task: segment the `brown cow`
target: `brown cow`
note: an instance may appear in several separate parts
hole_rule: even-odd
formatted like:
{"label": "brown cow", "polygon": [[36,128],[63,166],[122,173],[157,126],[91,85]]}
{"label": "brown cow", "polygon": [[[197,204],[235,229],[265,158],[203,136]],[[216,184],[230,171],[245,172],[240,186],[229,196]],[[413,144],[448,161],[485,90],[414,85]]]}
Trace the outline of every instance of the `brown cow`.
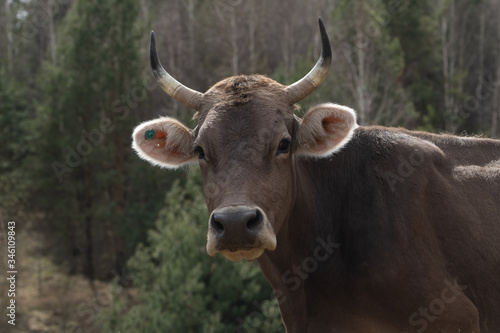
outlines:
{"label": "brown cow", "polygon": [[183,104],[197,111],[198,125],[193,131],[172,118],[162,117],[139,125],[133,133],[133,147],[142,158],[158,166],[172,168],[198,161],[203,175],[205,196],[209,212],[207,251],[211,256],[219,252],[230,260],[256,260],[276,293],[287,332],[500,332],[500,141],[496,140],[440,135],[374,126],[357,127],[355,113],[350,108],[333,104],[324,104],[311,108],[301,120],[294,115],[295,104],[313,91],[326,76],[331,60],[329,38],[320,18],[323,48],[321,58],[311,72],[288,87],[260,75],[230,77],[218,83],[203,94],[185,87],[170,76],[158,61],[153,33],[151,40],[151,65],[158,82],[167,93]]}

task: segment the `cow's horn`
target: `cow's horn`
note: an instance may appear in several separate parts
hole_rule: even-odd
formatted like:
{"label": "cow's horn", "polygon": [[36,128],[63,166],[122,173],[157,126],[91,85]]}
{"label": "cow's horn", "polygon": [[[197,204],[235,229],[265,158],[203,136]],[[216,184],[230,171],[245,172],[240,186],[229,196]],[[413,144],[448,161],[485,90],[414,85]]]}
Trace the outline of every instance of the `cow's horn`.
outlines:
{"label": "cow's horn", "polygon": [[151,32],[150,49],[150,62],[153,73],[157,81],[163,90],[169,95],[182,104],[192,109],[199,111],[201,107],[202,98],[203,94],[197,91],[191,89],[183,85],[171,76],[162,66],[157,55],[154,31]]}
{"label": "cow's horn", "polygon": [[289,99],[290,104],[294,104],[305,98],[317,88],[321,82],[325,79],[331,64],[332,58],[331,46],[328,34],[326,31],[323,21],[320,16],[319,20],[319,24],[322,42],[322,52],[320,57],[313,69],[304,77],[298,81],[288,86],[286,89]]}

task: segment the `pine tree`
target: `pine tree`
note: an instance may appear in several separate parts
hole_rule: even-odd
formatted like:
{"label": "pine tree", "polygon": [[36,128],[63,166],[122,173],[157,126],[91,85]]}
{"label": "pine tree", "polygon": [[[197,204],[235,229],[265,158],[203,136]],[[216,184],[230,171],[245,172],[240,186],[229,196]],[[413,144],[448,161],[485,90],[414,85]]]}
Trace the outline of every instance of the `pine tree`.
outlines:
{"label": "pine tree", "polygon": [[436,18],[436,3],[427,0],[423,1],[412,0],[402,1],[383,0],[385,6],[392,15],[388,24],[391,34],[399,40],[403,53],[404,65],[399,75],[398,79],[409,95],[416,111],[421,115],[420,125],[426,126],[426,129],[443,128],[442,118],[434,110],[443,110],[443,78],[441,65],[440,48],[439,24]]}
{"label": "pine tree", "polygon": [[13,219],[20,214],[20,209],[24,206],[26,198],[26,191],[28,184],[23,173],[23,168],[25,164],[25,160],[30,150],[28,142],[30,134],[26,125],[26,121],[28,110],[25,100],[25,96],[26,92],[22,85],[14,79],[8,81],[5,68],[0,67],[0,142],[3,142],[0,146],[0,191],[1,195],[0,206],[0,215],[3,214],[5,219]]}
{"label": "pine tree", "polygon": [[164,208],[160,212],[154,229],[149,232],[149,246],[141,245],[129,262],[129,272],[137,289],[138,303],[129,301],[126,297],[117,294],[111,309],[102,319],[102,325],[106,331],[164,332],[283,332],[277,304],[272,296],[272,290],[263,277],[256,263],[240,262],[235,263],[221,257],[211,258],[206,254],[205,247],[208,216],[204,200],[199,168],[191,168],[185,185],[176,182],[167,195]]}
{"label": "pine tree", "polygon": [[151,225],[157,210],[154,198],[167,189],[168,177],[159,178],[161,171],[157,170],[153,172],[143,167],[139,173],[135,166],[142,164],[130,149],[130,136],[138,118],[133,113],[142,107],[151,87],[149,78],[142,75],[140,66],[143,62],[139,47],[144,36],[138,24],[139,2],[131,0],[123,1],[114,0],[106,1],[88,0],[75,2],[59,28],[56,48],[58,52],[54,63],[45,63],[39,77],[41,97],[36,117],[32,122],[32,130],[37,136],[33,143],[35,155],[29,175],[35,182],[32,190],[33,208],[43,216],[38,225],[54,244],[51,250],[56,256],[70,263],[70,272],[84,272],[91,281],[94,277],[105,278],[119,272],[135,243],[145,235],[145,230]]}
{"label": "pine tree", "polygon": [[26,164],[26,159],[31,150],[30,143],[31,134],[26,120],[31,114],[28,99],[29,88],[22,80],[19,69],[14,70],[13,60],[15,52],[18,53],[20,49],[14,50],[14,47],[20,48],[22,43],[14,44],[12,40],[18,25],[13,11],[17,8],[18,3],[14,1],[0,1],[0,45],[3,45],[0,49],[0,143],[0,199],[0,224],[4,220],[13,220],[23,215],[27,197],[27,190],[29,183],[23,171]]}

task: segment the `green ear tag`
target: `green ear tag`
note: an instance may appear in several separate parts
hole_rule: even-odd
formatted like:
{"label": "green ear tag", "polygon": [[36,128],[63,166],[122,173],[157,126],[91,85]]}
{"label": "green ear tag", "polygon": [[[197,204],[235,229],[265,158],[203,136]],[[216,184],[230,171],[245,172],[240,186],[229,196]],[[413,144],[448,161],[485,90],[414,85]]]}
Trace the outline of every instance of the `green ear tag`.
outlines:
{"label": "green ear tag", "polygon": [[155,131],[151,129],[145,132],[145,139],[148,140],[153,140],[155,137]]}

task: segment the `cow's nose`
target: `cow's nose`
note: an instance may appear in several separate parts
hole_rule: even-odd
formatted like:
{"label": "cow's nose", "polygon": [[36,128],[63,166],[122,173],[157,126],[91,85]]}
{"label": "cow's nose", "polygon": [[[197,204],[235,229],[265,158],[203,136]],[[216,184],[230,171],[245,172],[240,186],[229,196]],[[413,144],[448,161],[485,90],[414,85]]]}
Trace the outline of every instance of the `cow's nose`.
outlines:
{"label": "cow's nose", "polygon": [[216,232],[218,238],[227,237],[243,239],[253,238],[253,237],[263,222],[263,218],[262,214],[258,209],[252,208],[236,208],[234,209],[226,210],[218,212],[214,212],[210,221],[212,229]]}

